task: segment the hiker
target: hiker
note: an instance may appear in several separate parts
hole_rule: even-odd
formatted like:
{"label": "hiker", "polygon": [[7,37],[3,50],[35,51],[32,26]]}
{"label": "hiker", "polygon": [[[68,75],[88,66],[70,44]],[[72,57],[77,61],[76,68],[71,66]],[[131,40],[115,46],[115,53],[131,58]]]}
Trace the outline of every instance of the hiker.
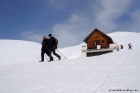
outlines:
{"label": "hiker", "polygon": [[56,48],[57,50],[57,43],[55,38],[51,36],[53,35],[49,34],[48,37],[49,37],[49,41],[48,46],[51,52],[53,52],[53,53],[57,58],[58,56],[59,61],[61,58],[61,56],[56,53],[55,50]]}
{"label": "hiker", "polygon": [[120,48],[123,49],[123,45],[120,45]]}
{"label": "hiker", "polygon": [[49,39],[46,38],[46,36],[43,36],[42,44],[41,53],[41,61],[38,62],[44,62],[44,56],[45,52],[49,57],[51,62],[53,59],[50,52],[48,48],[48,45]]}
{"label": "hiker", "polygon": [[129,50],[131,49],[132,51],[132,47],[131,43],[128,44]]}

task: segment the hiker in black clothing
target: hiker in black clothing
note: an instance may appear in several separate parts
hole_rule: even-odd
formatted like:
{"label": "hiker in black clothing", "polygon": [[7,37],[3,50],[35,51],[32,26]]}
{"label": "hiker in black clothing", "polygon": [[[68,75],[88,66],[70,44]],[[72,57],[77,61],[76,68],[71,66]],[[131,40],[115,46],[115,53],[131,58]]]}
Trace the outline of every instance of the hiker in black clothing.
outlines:
{"label": "hiker in black clothing", "polygon": [[61,56],[56,53],[55,50],[56,49],[57,49],[56,39],[53,37],[52,36],[50,33],[48,36],[49,37],[49,41],[48,45],[50,50],[52,51],[50,52],[54,52],[53,53],[57,58],[58,56],[59,61],[61,58]]}
{"label": "hiker in black clothing", "polygon": [[123,49],[123,45],[120,45],[121,49]]}
{"label": "hiker in black clothing", "polygon": [[39,62],[43,62],[44,60],[44,56],[45,52],[49,57],[51,62],[53,60],[53,56],[52,58],[50,50],[48,48],[48,44],[49,40],[45,37],[47,36],[43,36],[42,44],[41,53],[41,61]]}
{"label": "hiker in black clothing", "polygon": [[128,44],[129,50],[131,49],[132,51],[132,47],[131,43]]}

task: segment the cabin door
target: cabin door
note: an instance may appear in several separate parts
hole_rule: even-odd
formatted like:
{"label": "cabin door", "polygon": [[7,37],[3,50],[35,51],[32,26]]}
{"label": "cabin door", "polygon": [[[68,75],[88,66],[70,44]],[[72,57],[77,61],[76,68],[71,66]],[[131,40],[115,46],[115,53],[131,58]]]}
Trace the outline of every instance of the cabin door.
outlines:
{"label": "cabin door", "polygon": [[99,40],[95,40],[97,41],[94,41],[94,44],[97,49],[97,45],[100,45],[100,41]]}

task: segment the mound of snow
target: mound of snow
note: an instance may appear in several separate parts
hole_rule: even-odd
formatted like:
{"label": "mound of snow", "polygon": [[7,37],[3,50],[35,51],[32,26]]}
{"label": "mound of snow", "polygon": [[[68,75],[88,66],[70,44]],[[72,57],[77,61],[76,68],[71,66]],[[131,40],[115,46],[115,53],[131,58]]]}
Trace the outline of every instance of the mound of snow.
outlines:
{"label": "mound of snow", "polygon": [[40,53],[41,46],[40,44],[32,42],[27,41],[15,40],[0,40],[0,65],[6,65],[17,64],[26,63],[37,62],[39,59],[41,52]]}

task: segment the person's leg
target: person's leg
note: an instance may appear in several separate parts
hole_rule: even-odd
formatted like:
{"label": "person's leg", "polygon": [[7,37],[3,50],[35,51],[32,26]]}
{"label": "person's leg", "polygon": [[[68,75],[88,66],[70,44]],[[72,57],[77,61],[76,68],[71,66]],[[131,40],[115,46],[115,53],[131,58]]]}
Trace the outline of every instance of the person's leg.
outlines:
{"label": "person's leg", "polygon": [[51,50],[49,49],[48,48],[47,52],[46,52],[49,57],[50,61],[53,61],[53,58],[51,54]]}
{"label": "person's leg", "polygon": [[41,53],[41,60],[43,63],[44,59],[44,55],[45,51],[42,50]]}
{"label": "person's leg", "polygon": [[57,57],[58,57],[59,61],[61,59],[60,55],[58,55],[55,51],[55,49],[52,49],[53,54]]}

